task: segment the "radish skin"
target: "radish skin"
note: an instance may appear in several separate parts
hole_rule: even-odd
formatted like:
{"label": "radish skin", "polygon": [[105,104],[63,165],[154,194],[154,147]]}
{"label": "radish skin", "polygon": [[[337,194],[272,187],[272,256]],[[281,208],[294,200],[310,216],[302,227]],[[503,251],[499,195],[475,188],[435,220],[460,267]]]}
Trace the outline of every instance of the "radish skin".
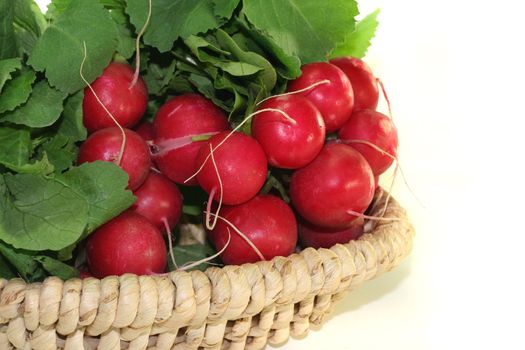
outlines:
{"label": "radish skin", "polygon": [[355,112],[350,119],[339,131],[338,136],[342,142],[350,145],[362,154],[370,165],[375,176],[385,172],[391,165],[397,156],[398,142],[398,137],[397,130],[392,120],[385,115],[374,110],[367,109]]}
{"label": "radish skin", "polygon": [[[151,159],[148,146],[142,138],[132,130],[124,129],[126,137],[126,141],[123,153],[120,158],[121,160],[119,165],[128,175],[128,187],[132,190],[137,189],[146,179],[150,171]],[[110,127],[98,131],[90,135],[80,147],[77,162],[79,164],[100,160],[108,162],[116,162],[119,157],[122,144],[122,131],[117,127]]]}
{"label": "radish skin", "polygon": [[181,193],[175,184],[162,174],[150,172],[146,180],[134,193],[137,198],[135,202],[130,209],[135,212],[147,218],[152,223],[162,232],[169,234],[171,232],[165,232],[167,229],[164,220],[166,220],[169,229],[173,228],[178,222],[181,216],[183,200]]}
{"label": "radish skin", "polygon": [[229,129],[229,123],[223,112],[209,100],[197,94],[186,94],[175,97],[164,104],[159,110],[153,123],[155,136],[154,145],[156,152],[153,158],[156,165],[163,174],[178,184],[196,185],[197,181],[193,179],[185,183],[184,181],[197,171],[198,166],[195,161],[200,149],[206,142],[200,141],[194,141],[193,137],[197,135],[212,134]]}
{"label": "radish skin", "polygon": [[[321,114],[312,102],[300,95],[288,95],[269,99],[260,105],[260,110],[268,110],[255,116],[252,123],[252,135],[262,146],[271,165],[279,168],[292,169],[303,167],[314,159],[323,147],[326,132],[324,123]],[[284,122],[281,114],[270,110],[271,109],[280,110],[286,113],[295,123]]]}
{"label": "radish skin", "polygon": [[341,57],[330,60],[330,63],[335,65],[343,71],[350,81],[354,92],[354,111],[362,109],[371,109],[375,110],[377,107],[379,96],[378,81],[369,66],[361,59],[354,57]]}
{"label": "radish skin", "polygon": [[320,111],[324,120],[327,132],[332,132],[338,130],[351,116],[354,106],[354,96],[351,83],[343,71],[336,66],[325,62],[305,64],[301,67],[302,75],[289,83],[287,91],[291,92],[307,88],[321,81],[328,80],[328,84],[320,84],[312,88],[307,89],[299,94],[310,100]]}
{"label": "radish skin", "polygon": [[[213,193],[213,199],[219,201],[221,194],[219,190],[221,186],[217,171],[222,181],[222,199],[224,204],[233,205],[243,203],[254,197],[264,185],[267,173],[267,160],[263,149],[255,139],[239,132],[230,133],[224,130],[207,141],[206,146],[201,148],[196,160],[197,165],[205,164],[196,177],[199,184],[208,194]],[[210,144],[213,149],[213,154],[217,168],[210,159]],[[224,140],[220,147],[216,147]]]}
{"label": "radish skin", "polygon": [[327,229],[312,225],[303,220],[299,222],[299,239],[303,248],[310,247],[317,249],[320,248],[329,248],[336,244],[344,244],[356,239],[362,235],[364,230],[364,218],[357,218],[352,221],[350,226],[342,230],[336,229]]}
{"label": "radish skin", "polygon": [[[91,85],[94,91],[102,103],[114,117],[118,124],[125,128],[131,128],[135,126],[144,114],[147,108],[148,90],[142,78],[139,78],[136,84],[130,88],[134,73],[132,69],[128,64],[116,62],[112,62],[103,72]],[[83,123],[87,130],[91,133],[104,128],[115,126],[115,123],[97,100],[94,93],[89,88],[85,88],[83,102]]]}
{"label": "radish skin", "polygon": [[348,213],[348,211],[363,213],[372,201],[375,188],[372,170],[362,155],[352,147],[339,143],[331,143],[326,145],[317,157],[305,167],[294,172],[290,185],[290,197],[297,212],[309,222],[315,225],[328,228],[340,229],[349,227],[356,216]]}
{"label": "radish skin", "polygon": [[[287,204],[277,197],[270,195],[258,195],[247,202],[234,206],[224,206],[221,212],[221,216],[236,227],[253,243],[262,254],[267,261],[276,256],[288,256],[294,252],[297,241],[297,223],[293,212]],[[221,258],[225,264],[239,264],[255,262],[261,260],[257,254],[244,239],[239,236],[224,220],[219,220],[213,231],[208,231],[208,236],[217,250],[223,249],[227,242],[229,235],[228,230],[232,231],[229,245],[221,255]]]}
{"label": "radish skin", "polygon": [[142,275],[157,274],[165,271],[167,260],[166,247],[161,233],[149,220],[138,214],[130,211],[126,211],[102,226],[89,236],[86,247],[87,262],[91,273],[97,278],[102,278],[112,275],[121,275],[127,273]]}

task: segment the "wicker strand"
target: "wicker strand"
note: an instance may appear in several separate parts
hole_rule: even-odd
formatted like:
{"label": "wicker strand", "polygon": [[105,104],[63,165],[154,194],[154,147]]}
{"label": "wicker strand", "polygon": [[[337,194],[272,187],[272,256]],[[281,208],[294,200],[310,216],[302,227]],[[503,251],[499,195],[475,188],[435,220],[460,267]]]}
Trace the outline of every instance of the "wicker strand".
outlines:
{"label": "wicker strand", "polygon": [[[395,267],[411,251],[414,229],[407,219],[405,211],[391,198],[384,216],[400,220],[378,222],[358,240],[336,245],[329,249],[305,249],[298,254],[240,266],[210,267],[205,271],[173,272],[164,277],[126,275],[99,280],[92,278],[63,281],[52,276],[42,283],[26,284],[22,279],[0,280],[0,349],[48,350],[61,349],[96,349],[103,350],[126,349],[178,350],[195,349],[263,349],[267,343],[278,344],[285,342],[290,336],[301,337],[307,333],[311,324],[319,325],[324,322],[334,303],[363,282]],[[375,206],[377,212],[382,210],[386,196],[380,196]]]}

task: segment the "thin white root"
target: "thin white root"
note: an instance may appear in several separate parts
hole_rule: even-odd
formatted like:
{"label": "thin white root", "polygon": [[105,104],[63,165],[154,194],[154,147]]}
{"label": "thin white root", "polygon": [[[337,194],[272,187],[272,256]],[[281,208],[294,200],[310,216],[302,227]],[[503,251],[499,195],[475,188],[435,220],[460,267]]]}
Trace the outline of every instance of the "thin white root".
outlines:
{"label": "thin white root", "polygon": [[172,261],[173,265],[177,270],[178,268],[178,264],[177,266],[176,260],[174,254],[173,248],[172,233],[166,218],[163,218],[162,220],[166,230],[166,234],[168,238],[169,250],[170,257]]}
{"label": "thin white root", "polygon": [[131,82],[129,87],[130,89],[134,87],[138,80],[140,69],[140,39],[144,33],[149,23],[151,15],[152,9],[152,0],[148,0],[148,12],[145,24],[144,25],[140,31],[136,39],[136,64],[135,71],[134,73],[132,82]]}
{"label": "thin white root", "polygon": [[[217,217],[223,221],[228,225],[242,238],[246,241],[262,261],[266,260],[262,253],[260,251],[250,239],[235,226],[235,225],[225,218],[221,216],[217,215]],[[216,214],[211,213],[212,216],[215,216]]]}
{"label": "thin white root", "polygon": [[[396,167],[393,178],[392,183],[389,190],[389,197],[393,186],[394,181],[396,177],[398,169],[401,174],[401,176],[405,185],[414,198],[417,200],[422,207],[425,207],[421,200],[418,197],[409,185],[404,172],[399,161],[398,157],[391,154],[369,141],[365,140],[356,140],[352,139],[343,141],[348,144],[349,143],[355,143],[364,144],[387,156],[392,159],[396,162]],[[387,203],[388,205],[388,200]]]}
{"label": "thin white root", "polygon": [[[298,123],[286,113],[278,109],[268,108],[266,109],[262,109],[255,112],[249,115],[238,125],[218,144],[213,149],[214,152],[221,146],[238,130],[251,118],[261,113],[266,112],[276,112],[282,114],[284,118],[288,121],[293,125],[295,125]],[[197,171],[185,180],[184,179],[184,184],[190,181],[202,171],[202,170],[211,156],[211,152],[205,159]]]}
{"label": "thin white root", "polygon": [[211,144],[209,144],[212,163],[214,167],[218,180],[219,184],[220,196],[217,209],[212,224],[209,223],[211,208],[211,204],[213,200],[215,193],[215,188],[210,191],[210,197],[208,201],[206,217],[206,226],[208,230],[213,230],[217,224],[218,218],[222,204],[223,198],[223,186],[220,174],[216,163],[213,154],[213,149]]}
{"label": "thin white root", "polygon": [[376,80],[380,87],[382,91],[382,93],[387,103],[390,119],[393,121],[393,115],[391,107],[390,101],[386,92],[386,90],[383,83],[381,79],[377,78],[376,79]]}
{"label": "thin white root", "polygon": [[203,263],[207,263],[212,260],[213,260],[219,256],[226,250],[229,245],[231,241],[231,233],[229,229],[230,228],[227,228],[228,234],[228,239],[226,243],[222,249],[215,254],[209,257],[193,262],[185,264],[179,268],[177,269],[182,271],[190,269],[199,265]]}
{"label": "thin white root", "polygon": [[388,218],[377,216],[371,216],[367,215],[351,210],[349,210],[345,211],[349,214],[369,220],[380,221],[404,221],[403,219],[399,218]]}
{"label": "thin white root", "polygon": [[87,55],[87,49],[85,41],[83,41],[83,45],[84,53],[83,58],[80,67],[80,76],[83,81],[88,87],[95,97],[97,101],[102,107],[105,111],[110,117],[120,130],[122,134],[122,142],[119,154],[116,160],[116,165],[120,166],[122,159],[125,147],[126,141],[126,136],[125,132],[123,128],[112,114],[102,102],[96,93],[91,85],[86,79],[83,74],[83,69]]}
{"label": "thin white root", "polygon": [[301,93],[309,90],[320,85],[329,84],[330,84],[330,80],[326,79],[325,79],[312,84],[312,85],[305,87],[305,88],[294,91],[276,95],[270,96],[260,101],[255,105],[257,105],[261,104],[266,101],[273,98],[291,95]]}

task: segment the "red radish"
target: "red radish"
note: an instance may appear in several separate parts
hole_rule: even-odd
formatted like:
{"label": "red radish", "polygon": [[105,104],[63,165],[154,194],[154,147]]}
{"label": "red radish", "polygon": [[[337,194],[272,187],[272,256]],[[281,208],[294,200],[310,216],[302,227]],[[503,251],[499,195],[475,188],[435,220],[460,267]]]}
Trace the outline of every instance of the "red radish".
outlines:
{"label": "red radish", "polygon": [[196,172],[199,165],[195,163],[195,158],[204,142],[195,140],[207,135],[213,135],[221,131],[229,129],[228,120],[222,111],[209,100],[197,94],[185,94],[174,98],[165,103],[159,110],[154,121],[155,136],[154,143],[158,151],[154,158],[155,163],[162,173],[172,180],[180,184],[191,185],[197,184],[195,179],[185,183],[183,182]]}
{"label": "red radish", "polygon": [[331,143],[326,145],[317,157],[307,166],[296,171],[292,176],[290,187],[290,194],[293,205],[299,214],[310,223],[327,228],[344,228],[349,227],[356,216],[348,212],[363,213],[372,201],[374,192],[374,177],[370,167],[362,155],[350,146],[337,143]]}
{"label": "red radish", "polygon": [[376,109],[378,102],[379,95],[378,82],[369,66],[361,59],[353,57],[340,57],[330,60],[330,63],[335,65],[341,69],[350,80],[354,94],[354,111],[362,109]]}
{"label": "red radish", "polygon": [[92,275],[87,268],[82,268],[84,269],[80,269],[80,276],[79,274],[80,279],[83,279],[93,277]]}
{"label": "red radish", "polygon": [[374,176],[374,187],[376,190],[379,186],[379,183],[380,177],[381,176],[378,175]]}
{"label": "red radish", "polygon": [[[145,112],[147,107],[148,91],[144,81],[140,78],[134,86],[130,88],[130,85],[133,79],[133,69],[129,65],[124,63],[112,62],[103,72],[91,85],[96,94],[102,103],[108,110],[122,127],[130,128],[137,124]],[[115,126],[115,123],[97,100],[92,91],[88,88],[84,89],[83,110],[83,122],[89,133],[105,128]]]}
{"label": "red radish", "polygon": [[[290,82],[288,88],[289,92],[305,89],[301,94],[310,100],[318,108],[322,115],[325,123],[327,132],[332,132],[338,130],[350,117],[352,113],[354,105],[354,97],[351,83],[342,70],[332,64],[324,62],[305,64],[301,69],[302,75],[298,78]],[[307,89],[309,87],[324,80],[328,80],[329,82]]]}
{"label": "red radish", "polygon": [[163,237],[159,230],[143,216],[130,211],[126,211],[97,229],[94,233],[89,236],[86,245],[87,262],[91,273],[97,278],[101,278],[111,275],[121,275],[127,273],[131,273],[139,275],[163,273],[167,262],[166,248]]}
{"label": "red radish", "polygon": [[131,209],[135,212],[145,217],[158,228],[161,232],[165,232],[169,228],[173,228],[177,223],[181,215],[183,199],[181,194],[176,185],[163,175],[151,171],[146,180],[134,193],[137,198]]}
{"label": "red radish", "polygon": [[304,221],[299,223],[299,237],[302,247],[325,248],[329,248],[338,243],[344,244],[356,239],[363,234],[364,226],[364,218],[360,217],[352,221],[350,226],[342,230],[321,228],[310,224]]}
{"label": "red radish", "polygon": [[[259,195],[246,202],[236,206],[224,206],[220,216],[232,224],[248,238],[262,254],[265,259],[269,260],[276,256],[287,256],[293,253],[297,242],[297,223],[293,212],[287,204],[277,197],[270,195]],[[232,235],[229,245],[220,256],[225,264],[240,264],[254,262],[261,260],[253,248],[227,223],[220,218],[213,231],[209,232],[209,236],[218,252],[226,245],[229,236],[228,229]]]}
{"label": "red radish", "polygon": [[[151,160],[148,146],[142,138],[132,130],[124,129],[126,140],[124,149],[119,166],[129,175],[128,187],[132,190],[137,189],[146,179],[150,170]],[[77,161],[79,165],[86,162],[93,162],[98,160],[110,162],[118,162],[119,157],[122,145],[122,131],[117,127],[110,127],[98,131],[89,136],[86,140],[80,147]]]}
{"label": "red radish", "polygon": [[297,123],[293,124],[284,118],[281,113],[270,111],[263,112],[255,116],[252,122],[252,135],[262,146],[268,158],[268,162],[275,167],[290,169],[300,168],[312,161],[322,148],[325,140],[325,126],[321,114],[312,102],[300,95],[287,95],[268,99],[258,109],[277,109],[284,112]]}
{"label": "red radish", "polygon": [[217,172],[210,156],[210,145],[214,148],[213,155],[222,183],[222,203],[230,205],[236,205],[247,201],[255,196],[263,186],[267,175],[267,160],[263,149],[255,139],[239,132],[232,132],[224,131],[210,138],[205,146],[201,148],[196,160],[197,165],[205,164],[196,177],[199,184],[208,194],[214,193],[213,199],[220,201],[220,184]]}
{"label": "red radish", "polygon": [[155,140],[154,139],[154,134],[155,136],[153,125],[150,121],[145,121],[135,128],[135,132],[141,136],[146,142]]}
{"label": "red radish", "polygon": [[355,112],[350,119],[340,130],[338,134],[339,138],[345,143],[350,145],[362,154],[371,166],[374,175],[380,175],[388,169],[397,155],[398,141],[398,137],[396,128],[392,120],[385,115],[374,110],[361,110]]}

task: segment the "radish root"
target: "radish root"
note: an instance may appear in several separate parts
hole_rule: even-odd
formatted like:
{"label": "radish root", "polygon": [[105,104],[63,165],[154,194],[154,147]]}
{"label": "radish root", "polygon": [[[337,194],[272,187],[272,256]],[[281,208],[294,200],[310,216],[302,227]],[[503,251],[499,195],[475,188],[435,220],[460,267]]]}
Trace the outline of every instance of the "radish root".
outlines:
{"label": "radish root", "polygon": [[146,20],[136,39],[136,64],[135,71],[134,73],[132,82],[130,84],[129,89],[130,89],[134,87],[138,80],[140,69],[140,39],[144,33],[149,23],[151,15],[152,9],[152,0],[148,0],[148,12]]}
{"label": "radish root", "polygon": [[281,94],[270,96],[258,102],[256,105],[258,105],[268,100],[273,98],[291,95],[301,93],[307,91],[316,87],[320,85],[329,84],[331,80],[325,79],[312,84],[312,85],[305,87],[305,88]]}
{"label": "radish root", "polygon": [[392,159],[396,162],[396,165],[393,176],[392,181],[389,188],[387,198],[384,207],[385,212],[388,204],[398,171],[400,172],[403,179],[405,185],[415,199],[424,207],[421,201],[416,195],[409,185],[404,172],[400,164],[399,160],[397,156],[393,155],[371,142],[366,140],[350,139],[352,140],[346,140],[343,142],[347,144],[352,143],[364,144],[374,149],[384,155]]}
{"label": "radish root", "polygon": [[376,81],[380,87],[383,95],[387,104],[388,109],[390,118],[393,122],[393,115],[390,101],[386,92],[386,90],[383,83],[381,79],[377,78],[376,77]]}
{"label": "radish root", "polygon": [[[387,218],[380,216],[373,216],[367,215],[351,210],[347,210],[346,212],[354,216],[361,217],[368,220],[379,221],[405,221],[404,219],[398,218]],[[384,211],[383,214],[384,216]]]}
{"label": "radish root", "polygon": [[174,254],[173,248],[172,233],[166,218],[163,218],[162,221],[164,225],[166,230],[166,234],[168,238],[169,250],[170,257],[175,268],[178,269],[178,264],[177,266],[176,260]]}
{"label": "radish root", "polygon": [[190,262],[185,264],[179,268],[178,269],[178,270],[183,271],[190,269],[199,265],[203,263],[207,263],[221,255],[227,248],[229,245],[231,241],[231,233],[229,228],[227,228],[228,234],[228,239],[226,243],[222,249],[215,254],[211,256],[194,262]]}
{"label": "radish root", "polygon": [[266,260],[262,253],[260,251],[250,239],[232,223],[230,221],[223,217],[213,213],[211,213],[212,216],[216,216],[221,220],[225,222],[228,225],[242,238],[246,241],[262,261]]}
{"label": "radish root", "polygon": [[126,141],[126,136],[125,132],[123,128],[112,114],[102,102],[96,93],[91,85],[86,79],[83,74],[83,69],[87,56],[87,49],[85,41],[83,41],[83,58],[80,67],[80,76],[83,81],[88,87],[93,94],[97,101],[102,107],[105,111],[110,117],[120,130],[122,135],[122,142],[119,154],[116,160],[116,165],[120,166],[122,159],[125,147]]}
{"label": "radish root", "polygon": [[218,218],[222,204],[223,198],[223,186],[220,174],[216,163],[213,154],[213,149],[211,144],[209,144],[210,150],[211,160],[215,170],[218,179],[220,192],[220,196],[216,213],[215,213],[213,221],[210,226],[210,220],[211,204],[213,200],[216,190],[214,187],[210,193],[207,206],[206,217],[206,226],[208,230],[213,230],[217,224]]}
{"label": "radish root", "polygon": [[[220,146],[222,146],[230,136],[239,129],[251,118],[261,113],[268,112],[276,112],[282,114],[284,118],[288,121],[293,125],[295,125],[298,123],[286,113],[282,110],[271,108],[265,108],[267,109],[262,109],[255,112],[249,115],[238,125],[218,144],[213,149],[214,153]],[[185,184],[190,181],[202,171],[202,170],[211,156],[211,152],[205,159],[197,171],[184,181]]]}

